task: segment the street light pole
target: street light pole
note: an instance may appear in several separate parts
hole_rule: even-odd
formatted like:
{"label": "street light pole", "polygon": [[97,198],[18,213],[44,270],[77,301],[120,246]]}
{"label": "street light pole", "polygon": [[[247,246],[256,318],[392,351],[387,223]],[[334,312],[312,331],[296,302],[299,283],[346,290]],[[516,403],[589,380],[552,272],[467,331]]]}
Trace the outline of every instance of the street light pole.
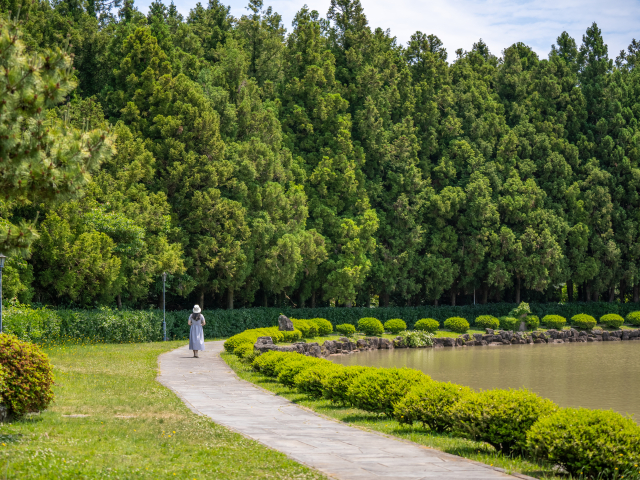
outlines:
{"label": "street light pole", "polygon": [[3,332],[2,319],[2,277],[4,265],[6,258],[1,252],[0,255],[0,334],[4,333]]}
{"label": "street light pole", "polygon": [[163,280],[163,340],[167,342],[166,329],[166,318],[165,297],[165,286],[167,274],[166,272],[163,272],[162,276]]}

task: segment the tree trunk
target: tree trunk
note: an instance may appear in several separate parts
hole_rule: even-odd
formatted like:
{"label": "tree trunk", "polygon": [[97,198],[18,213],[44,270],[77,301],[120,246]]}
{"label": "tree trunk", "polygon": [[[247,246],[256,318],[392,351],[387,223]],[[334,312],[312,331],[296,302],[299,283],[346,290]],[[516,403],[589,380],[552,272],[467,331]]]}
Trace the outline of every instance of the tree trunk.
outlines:
{"label": "tree trunk", "polygon": [[451,306],[456,306],[456,295],[457,293],[455,289],[451,289],[450,294],[450,300]]}
{"label": "tree trunk", "polygon": [[122,305],[121,296],[119,293],[116,298],[117,303],[117,307],[120,311],[122,309]]}
{"label": "tree trunk", "polygon": [[573,302],[573,291],[574,287],[573,282],[572,280],[568,280],[566,284],[567,288],[567,292],[568,300],[569,303]]}
{"label": "tree trunk", "polygon": [[268,307],[268,296],[266,291],[263,291],[263,305],[264,307]]}
{"label": "tree trunk", "polygon": [[619,288],[619,296],[622,304],[625,302],[626,293],[627,289],[627,283],[624,279],[620,281]]}
{"label": "tree trunk", "polygon": [[369,293],[366,298],[365,304],[365,308],[370,308],[371,306],[371,297]]}
{"label": "tree trunk", "polygon": [[227,294],[227,309],[231,310],[235,307],[233,307],[234,297],[234,292],[232,288],[229,288]]}
{"label": "tree trunk", "polygon": [[304,308],[305,303],[305,299],[303,298],[302,289],[301,289],[298,295],[298,304],[299,308]]}
{"label": "tree trunk", "polygon": [[515,303],[519,305],[520,303],[521,283],[521,278],[519,277],[517,277],[516,286],[516,294]]}
{"label": "tree trunk", "polygon": [[585,302],[590,302],[591,300],[591,291],[589,283],[588,282],[585,286]]}
{"label": "tree trunk", "polygon": [[640,302],[640,285],[634,285],[633,290],[633,301],[637,303],[638,302]]}
{"label": "tree trunk", "polygon": [[615,288],[616,287],[613,286],[609,287],[609,303],[610,303],[614,302],[615,298]]}
{"label": "tree trunk", "polygon": [[204,290],[202,290],[200,294],[200,301],[199,305],[202,311],[203,309],[204,311]]}
{"label": "tree trunk", "polygon": [[316,308],[316,294],[315,289],[312,294],[311,301],[311,308]]}
{"label": "tree trunk", "polygon": [[383,292],[380,296],[383,301],[383,307],[388,307],[389,305],[389,294],[385,292],[384,294]]}
{"label": "tree trunk", "polygon": [[439,300],[437,297],[434,301],[434,306],[436,307],[440,306],[437,304],[439,304]]}

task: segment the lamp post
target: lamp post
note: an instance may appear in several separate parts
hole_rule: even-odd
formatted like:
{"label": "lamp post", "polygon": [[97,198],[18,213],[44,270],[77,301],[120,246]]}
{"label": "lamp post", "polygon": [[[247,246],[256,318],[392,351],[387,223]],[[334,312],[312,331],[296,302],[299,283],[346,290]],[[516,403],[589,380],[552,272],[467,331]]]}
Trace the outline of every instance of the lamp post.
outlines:
{"label": "lamp post", "polygon": [[7,257],[0,253],[0,334],[4,333],[3,332],[2,321],[2,277],[4,265],[5,261]]}
{"label": "lamp post", "polygon": [[163,283],[163,340],[167,342],[166,331],[166,318],[165,299],[165,287],[167,275],[166,271],[165,273],[164,271],[162,275]]}

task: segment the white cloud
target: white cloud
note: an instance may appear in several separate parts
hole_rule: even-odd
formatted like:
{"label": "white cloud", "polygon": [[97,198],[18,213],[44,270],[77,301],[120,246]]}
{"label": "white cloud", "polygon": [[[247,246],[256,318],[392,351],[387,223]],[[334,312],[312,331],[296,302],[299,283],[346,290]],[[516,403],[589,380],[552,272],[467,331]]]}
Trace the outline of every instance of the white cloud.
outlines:
{"label": "white cloud", "polygon": [[[406,43],[411,35],[417,30],[438,35],[445,45],[451,60],[457,48],[470,49],[473,43],[482,37],[494,54],[498,54],[506,47],[518,41],[528,44],[542,57],[546,57],[557,36],[565,30],[574,37],[579,45],[583,34],[594,20],[602,30],[605,41],[609,47],[609,56],[614,59],[621,49],[626,49],[632,38],[640,38],[640,2],[636,0],[518,0],[514,1],[500,0],[392,0],[361,0],[370,25],[376,27],[389,28],[401,43]],[[288,31],[295,14],[305,3],[293,0],[265,0],[265,6],[271,5],[281,15]],[[307,5],[324,16],[329,8],[329,0],[308,0]],[[230,0],[232,15],[239,16],[247,13],[245,0]],[[174,0],[180,11],[186,16],[191,8],[196,5],[196,0]],[[145,12],[150,0],[145,0],[137,5]],[[201,2],[206,6],[207,0]]]}

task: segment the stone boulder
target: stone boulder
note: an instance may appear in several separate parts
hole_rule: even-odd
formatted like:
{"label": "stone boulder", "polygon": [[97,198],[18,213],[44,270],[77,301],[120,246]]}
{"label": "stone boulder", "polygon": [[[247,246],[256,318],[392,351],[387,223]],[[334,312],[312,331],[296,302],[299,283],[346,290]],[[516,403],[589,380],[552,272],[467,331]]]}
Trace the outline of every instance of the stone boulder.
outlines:
{"label": "stone boulder", "polygon": [[289,318],[284,315],[280,315],[278,319],[279,326],[279,330],[282,331],[293,331],[294,327],[292,322]]}

